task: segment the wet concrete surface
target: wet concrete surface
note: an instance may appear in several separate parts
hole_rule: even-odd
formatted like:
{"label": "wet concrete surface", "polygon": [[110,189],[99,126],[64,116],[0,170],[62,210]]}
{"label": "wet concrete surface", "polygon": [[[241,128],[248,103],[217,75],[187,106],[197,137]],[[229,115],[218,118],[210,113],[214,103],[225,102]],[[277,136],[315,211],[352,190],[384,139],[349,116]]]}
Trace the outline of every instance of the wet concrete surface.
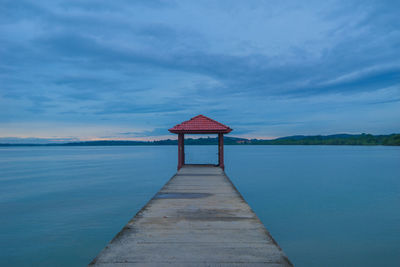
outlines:
{"label": "wet concrete surface", "polygon": [[186,199],[197,198],[201,198],[206,197],[211,195],[212,194],[204,193],[184,193],[174,192],[171,192],[167,193],[159,193],[153,198],[158,199],[162,198],[167,199],[173,199],[171,198],[178,199]]}
{"label": "wet concrete surface", "polygon": [[200,165],[185,165],[135,216],[100,253],[89,265],[100,266],[292,266],[289,260],[225,174],[220,167]]}

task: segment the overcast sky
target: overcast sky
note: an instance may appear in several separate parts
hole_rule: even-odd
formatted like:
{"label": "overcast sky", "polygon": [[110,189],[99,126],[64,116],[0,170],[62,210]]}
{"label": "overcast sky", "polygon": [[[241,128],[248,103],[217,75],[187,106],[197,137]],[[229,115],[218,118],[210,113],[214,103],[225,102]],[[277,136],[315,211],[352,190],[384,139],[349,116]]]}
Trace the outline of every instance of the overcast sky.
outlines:
{"label": "overcast sky", "polygon": [[67,140],[82,139],[147,139],[173,137],[166,129],[199,114],[209,116],[233,128],[232,136],[267,138],[301,134],[361,133],[386,134],[400,131],[400,1],[231,1],[113,0],[1,0],[0,5],[0,137],[29,137]]}

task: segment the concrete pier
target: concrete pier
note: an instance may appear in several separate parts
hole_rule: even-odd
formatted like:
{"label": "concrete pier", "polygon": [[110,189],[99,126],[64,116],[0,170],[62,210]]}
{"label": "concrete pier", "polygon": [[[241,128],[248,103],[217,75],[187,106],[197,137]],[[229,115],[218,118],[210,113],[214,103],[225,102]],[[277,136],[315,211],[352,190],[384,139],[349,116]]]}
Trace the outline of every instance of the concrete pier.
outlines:
{"label": "concrete pier", "polygon": [[221,168],[207,165],[184,165],[144,207],[136,215],[90,264],[96,266],[275,266],[293,266],[288,259],[226,175]]}

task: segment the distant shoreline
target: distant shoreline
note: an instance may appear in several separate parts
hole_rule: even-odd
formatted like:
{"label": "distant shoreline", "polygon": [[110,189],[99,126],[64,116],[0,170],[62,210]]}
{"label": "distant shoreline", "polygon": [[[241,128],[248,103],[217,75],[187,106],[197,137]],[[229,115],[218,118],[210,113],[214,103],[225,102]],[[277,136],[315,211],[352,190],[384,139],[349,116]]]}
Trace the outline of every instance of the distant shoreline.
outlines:
{"label": "distant shoreline", "polygon": [[[361,134],[354,135],[348,134],[336,134],[334,135],[327,135],[305,136],[301,135],[284,137],[270,140],[260,139],[250,139],[224,136],[224,145],[346,145],[369,146],[377,145],[390,146],[400,146],[400,134],[381,135]],[[177,140],[166,139],[168,140],[146,141],[125,141],[113,140],[91,141],[82,141],[62,143],[47,143],[43,144],[27,143],[0,143],[0,147],[21,146],[149,146],[172,145],[177,145]],[[198,139],[188,138],[184,140],[186,145],[216,145],[218,142],[217,138],[200,138]]]}

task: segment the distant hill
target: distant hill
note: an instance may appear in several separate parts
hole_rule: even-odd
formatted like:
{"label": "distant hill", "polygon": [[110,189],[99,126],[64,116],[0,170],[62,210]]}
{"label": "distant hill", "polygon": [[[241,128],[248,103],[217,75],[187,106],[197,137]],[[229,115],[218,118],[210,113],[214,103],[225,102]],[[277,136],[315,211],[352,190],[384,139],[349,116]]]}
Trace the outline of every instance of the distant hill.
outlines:
{"label": "distant hill", "polygon": [[[400,145],[400,134],[382,135],[360,134],[356,135],[344,134],[337,134],[331,135],[324,136],[320,135],[314,136],[303,136],[301,135],[284,137],[271,140],[255,139],[249,139],[225,136],[224,141],[224,145]],[[168,139],[167,140],[151,141],[98,141],[76,142],[61,144],[67,146],[73,146],[92,145],[96,146],[107,145],[177,145],[177,141]],[[214,145],[218,144],[217,138],[200,138],[196,139],[188,138],[184,140],[186,145]]]}
{"label": "distant hill", "polygon": [[389,145],[400,146],[400,134],[382,135],[375,135],[367,134],[363,133],[363,134],[354,135],[346,134],[339,134],[323,136],[322,135],[312,136],[301,136],[301,135],[278,138],[273,140],[252,140],[252,144],[259,145]]}
{"label": "distant hill", "polygon": [[[271,140],[257,139],[250,139],[224,136],[224,145],[375,145],[396,146],[400,146],[400,134],[380,135],[363,134],[352,135],[350,134],[343,134],[307,136],[300,135],[284,137]],[[0,143],[0,146],[137,146],[160,145],[177,145],[177,140],[166,139],[168,140],[146,141],[117,141],[113,140],[95,141],[86,141],[62,143],[38,144],[10,144]],[[196,139],[190,138],[185,139],[185,145],[214,145],[218,144],[218,139],[216,138],[200,138]]]}

